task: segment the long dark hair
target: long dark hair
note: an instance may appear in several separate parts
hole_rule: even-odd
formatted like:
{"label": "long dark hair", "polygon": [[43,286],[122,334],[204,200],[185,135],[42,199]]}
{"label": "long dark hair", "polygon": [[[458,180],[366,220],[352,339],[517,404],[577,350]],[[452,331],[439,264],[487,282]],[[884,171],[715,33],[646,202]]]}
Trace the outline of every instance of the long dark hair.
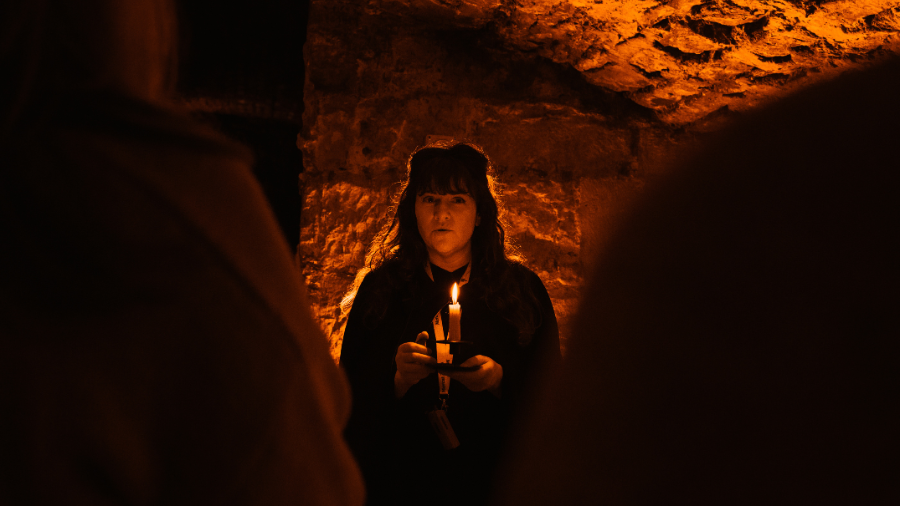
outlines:
{"label": "long dark hair", "polygon": [[481,284],[487,305],[518,329],[520,343],[526,344],[540,323],[540,312],[536,297],[528,283],[514,273],[523,260],[516,247],[505,237],[501,205],[497,202],[500,191],[489,159],[480,147],[471,143],[452,141],[441,141],[416,149],[407,161],[408,175],[395,199],[391,219],[387,221],[370,246],[365,263],[341,305],[345,312],[349,311],[361,282],[370,271],[383,271],[376,289],[381,296],[373,298],[373,304],[366,308],[366,320],[372,324],[383,317],[394,293],[409,288],[414,275],[427,264],[428,252],[418,230],[415,208],[416,197],[427,192],[442,194],[466,192],[475,200],[479,221],[472,235],[472,282]]}

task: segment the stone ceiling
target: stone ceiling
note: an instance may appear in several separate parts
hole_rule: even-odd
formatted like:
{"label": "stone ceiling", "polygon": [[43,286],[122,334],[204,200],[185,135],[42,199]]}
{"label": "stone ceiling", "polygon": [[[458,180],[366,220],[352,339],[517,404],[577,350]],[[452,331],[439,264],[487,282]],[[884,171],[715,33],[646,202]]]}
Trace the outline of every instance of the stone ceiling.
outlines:
{"label": "stone ceiling", "polygon": [[820,79],[868,62],[900,48],[900,1],[872,0],[485,0],[369,0],[368,13],[391,13],[413,18],[434,28],[489,30],[497,49],[536,56],[577,69],[590,84],[622,95],[651,110],[664,122],[679,126],[699,120],[723,108],[741,111]]}

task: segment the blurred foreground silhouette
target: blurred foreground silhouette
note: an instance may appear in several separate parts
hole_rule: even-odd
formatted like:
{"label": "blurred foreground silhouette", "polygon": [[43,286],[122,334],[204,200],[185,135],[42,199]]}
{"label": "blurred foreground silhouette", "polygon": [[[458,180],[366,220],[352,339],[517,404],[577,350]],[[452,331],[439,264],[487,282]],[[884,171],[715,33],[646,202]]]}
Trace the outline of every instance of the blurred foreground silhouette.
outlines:
{"label": "blurred foreground silhouette", "polygon": [[598,259],[599,268],[586,294],[563,367],[545,391],[539,409],[511,463],[511,476],[500,504],[818,504],[897,504],[898,460],[898,298],[900,155],[900,63],[893,61],[867,71],[848,74],[754,113],[711,141],[701,153],[679,161],[680,167],[652,190]]}
{"label": "blurred foreground silhouette", "polygon": [[165,0],[7,0],[0,7],[0,112],[0,347],[0,504],[362,504],[361,479],[341,434],[349,413],[349,387],[328,354],[327,342],[311,318],[302,281],[264,197],[252,175],[247,151],[174,109],[165,99],[174,82],[175,28],[174,6]]}

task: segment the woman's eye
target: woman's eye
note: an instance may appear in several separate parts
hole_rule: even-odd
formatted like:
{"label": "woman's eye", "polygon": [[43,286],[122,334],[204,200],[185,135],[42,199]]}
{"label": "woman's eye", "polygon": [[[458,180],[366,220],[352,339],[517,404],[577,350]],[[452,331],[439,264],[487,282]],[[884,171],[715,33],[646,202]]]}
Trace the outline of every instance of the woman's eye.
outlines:
{"label": "woman's eye", "polygon": [[424,203],[432,203],[434,200],[434,198],[430,196],[423,196],[421,200]]}
{"label": "woman's eye", "polygon": [[453,201],[455,202],[453,203],[464,204],[466,203],[466,199],[463,197],[455,197]]}

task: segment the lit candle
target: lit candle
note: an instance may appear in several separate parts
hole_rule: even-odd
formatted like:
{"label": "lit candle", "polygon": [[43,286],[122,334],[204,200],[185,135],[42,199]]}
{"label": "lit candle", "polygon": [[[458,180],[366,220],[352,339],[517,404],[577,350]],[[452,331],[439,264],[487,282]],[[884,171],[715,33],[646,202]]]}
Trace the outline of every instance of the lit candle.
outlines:
{"label": "lit candle", "polygon": [[449,306],[449,341],[461,341],[461,336],[460,326],[461,306],[457,301],[458,295],[458,286],[455,282],[452,289],[452,299],[453,303]]}

